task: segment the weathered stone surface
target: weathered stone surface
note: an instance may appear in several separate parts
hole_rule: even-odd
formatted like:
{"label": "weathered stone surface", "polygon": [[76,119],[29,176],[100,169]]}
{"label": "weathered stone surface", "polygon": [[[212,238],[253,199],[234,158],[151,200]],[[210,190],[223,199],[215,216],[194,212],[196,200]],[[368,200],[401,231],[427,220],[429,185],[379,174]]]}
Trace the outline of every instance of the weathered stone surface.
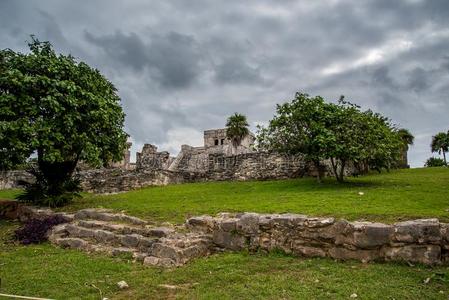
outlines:
{"label": "weathered stone surface", "polygon": [[246,240],[245,237],[233,232],[217,231],[213,231],[213,242],[217,245],[226,249],[235,250],[240,250],[244,249],[246,244]]}
{"label": "weathered stone surface", "polygon": [[309,257],[326,257],[327,255],[326,250],[321,248],[316,247],[302,246],[296,246],[298,247],[293,247],[292,251],[294,254]]}
{"label": "weathered stone surface", "polygon": [[196,216],[198,217],[193,217],[188,219],[186,223],[187,227],[191,230],[203,232],[212,232],[213,229],[215,224],[215,219],[210,216]]}
{"label": "weathered stone surface", "polygon": [[19,209],[20,203],[17,201],[10,200],[0,199],[0,219],[17,219],[19,216]]}
{"label": "weathered stone surface", "polygon": [[113,242],[116,238],[116,236],[112,233],[108,231],[102,230],[95,230],[93,234],[93,237],[98,241],[104,243]]}
{"label": "weathered stone surface", "polygon": [[393,226],[379,223],[359,222],[354,222],[353,226],[354,226],[353,240],[352,245],[365,249],[366,248],[373,248],[381,246],[387,244],[391,241],[391,237],[394,231]]}
{"label": "weathered stone surface", "polygon": [[131,235],[122,235],[120,238],[120,242],[123,246],[128,247],[137,247],[137,246],[139,243],[139,235],[133,234],[129,234]]}
{"label": "weathered stone surface", "polygon": [[335,247],[330,249],[329,248],[329,253],[330,257],[337,259],[344,260],[352,259],[366,262],[374,260],[379,259],[380,255],[380,251],[378,250],[361,250],[363,249],[352,250],[341,247]]}
{"label": "weathered stone surface", "polygon": [[397,223],[395,225],[395,240],[399,242],[414,243],[422,244],[427,243],[439,243],[441,239],[440,225],[438,219],[421,219],[419,220],[408,221]]}
{"label": "weathered stone surface", "polygon": [[436,264],[440,262],[441,254],[441,247],[436,245],[407,245],[400,247],[386,247],[382,249],[383,255],[386,260],[393,260],[397,261],[404,260],[402,261],[416,262],[426,264]]}
{"label": "weathered stone surface", "polygon": [[238,219],[236,223],[236,229],[241,232],[245,234],[256,234],[259,228],[259,215],[255,213],[246,213],[242,215]]}
{"label": "weathered stone surface", "polygon": [[167,227],[154,227],[132,224],[119,224],[113,223],[124,214],[116,214],[103,210],[83,210],[75,214],[75,221],[54,227],[49,234],[49,240],[58,245],[90,251],[100,251],[116,255],[120,253],[131,253],[136,261],[142,261],[146,264],[161,266],[180,266],[195,258],[208,255],[213,252],[225,249],[238,251],[243,250],[255,251],[260,250],[271,251],[276,249],[304,257],[330,257],[343,260],[350,259],[365,261],[379,260],[406,261],[428,264],[449,263],[449,224],[439,223],[436,219],[401,222],[393,225],[365,222],[349,222],[345,220],[336,221],[332,218],[315,218],[297,214],[259,214],[255,213],[221,214],[215,218],[208,216],[193,217],[187,220],[184,229],[179,226]]}
{"label": "weathered stone surface", "polygon": [[160,237],[166,237],[175,232],[174,229],[166,227],[153,227],[155,228],[150,228],[149,227],[148,232],[151,236]]}

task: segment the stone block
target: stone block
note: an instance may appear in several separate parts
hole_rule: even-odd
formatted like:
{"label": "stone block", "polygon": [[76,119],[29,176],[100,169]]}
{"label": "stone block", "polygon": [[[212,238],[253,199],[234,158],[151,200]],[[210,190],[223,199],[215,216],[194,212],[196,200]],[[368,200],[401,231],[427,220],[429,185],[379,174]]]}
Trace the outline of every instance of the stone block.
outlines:
{"label": "stone block", "polygon": [[196,216],[198,217],[193,217],[188,219],[186,223],[186,226],[191,230],[203,232],[212,232],[213,229],[215,224],[215,219],[210,216]]}
{"label": "stone block", "polygon": [[246,213],[242,215],[241,215],[236,224],[236,230],[245,234],[254,234],[258,232],[259,226],[259,214],[255,213]]}
{"label": "stone block", "polygon": [[449,224],[447,223],[441,223],[440,226],[441,226],[440,229],[441,235],[443,242],[448,243],[449,243]]}
{"label": "stone block", "polygon": [[[273,225],[283,227],[291,227],[302,226],[307,219],[307,215],[297,214],[281,214],[279,215],[274,215],[272,218],[273,222],[272,220]],[[269,216],[265,215],[265,219]]]}
{"label": "stone block", "polygon": [[303,256],[308,257],[326,257],[327,253],[326,253],[325,249],[316,247],[302,246],[297,246],[293,247],[292,251],[294,254]]}
{"label": "stone block", "polygon": [[436,264],[440,262],[441,254],[441,247],[436,245],[407,245],[400,247],[385,247],[381,250],[386,260],[415,262],[429,265]]}
{"label": "stone block", "polygon": [[102,230],[95,230],[93,234],[93,237],[99,242],[101,242],[106,243],[115,241],[116,237],[114,234],[108,231]]}
{"label": "stone block", "polygon": [[394,237],[397,242],[412,243],[424,244],[427,243],[432,243],[436,244],[440,243],[441,239],[440,225],[438,219],[421,219],[419,220],[407,221],[394,224],[395,232]]}
{"label": "stone block", "polygon": [[380,251],[378,250],[363,250],[361,249],[353,250],[342,247],[334,247],[330,249],[329,250],[329,254],[332,258],[336,259],[345,260],[352,259],[364,262],[367,262],[379,259],[380,255]]}
{"label": "stone block", "polygon": [[130,234],[128,235],[122,235],[120,238],[120,242],[123,246],[128,247],[137,247],[139,243],[140,237],[139,235],[134,234]]}
{"label": "stone block", "polygon": [[245,248],[247,246],[245,237],[237,233],[221,231],[219,231],[218,230],[213,232],[213,242],[217,245],[223,248],[231,250],[241,250]]}
{"label": "stone block", "polygon": [[311,228],[317,228],[326,227],[331,225],[335,223],[335,219],[333,218],[307,218],[304,223],[305,226]]}
{"label": "stone block", "polygon": [[354,227],[353,240],[351,244],[357,247],[367,249],[371,248],[375,248],[390,243],[394,230],[393,226],[379,223],[361,222],[354,222],[353,225]]}
{"label": "stone block", "polygon": [[166,237],[175,232],[174,229],[166,227],[155,227],[153,228],[149,228],[148,232],[151,236],[160,237]]}
{"label": "stone block", "polygon": [[219,227],[221,230],[229,232],[237,230],[237,225],[238,219],[234,218],[229,218],[231,219],[225,219],[219,222]]}

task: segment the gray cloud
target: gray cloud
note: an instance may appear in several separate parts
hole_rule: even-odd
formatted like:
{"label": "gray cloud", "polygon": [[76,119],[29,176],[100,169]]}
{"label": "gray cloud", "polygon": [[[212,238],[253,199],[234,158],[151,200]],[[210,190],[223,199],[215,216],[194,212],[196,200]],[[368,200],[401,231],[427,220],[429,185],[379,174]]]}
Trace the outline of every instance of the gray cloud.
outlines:
{"label": "gray cloud", "polygon": [[236,111],[247,114],[252,123],[267,121],[273,115],[276,103],[291,99],[295,91],[301,90],[313,95],[317,94],[335,102],[342,93],[348,100],[383,113],[399,125],[410,129],[418,138],[409,155],[413,166],[420,166],[430,154],[429,147],[430,137],[436,132],[448,129],[449,96],[449,2],[445,0],[373,0],[363,1],[351,0],[307,1],[251,0],[243,2],[236,0],[211,3],[205,0],[170,0],[158,2],[139,0],[124,4],[116,0],[98,0],[83,5],[67,0],[2,0],[0,4],[0,47],[26,51],[26,41],[32,33],[42,40],[50,40],[58,51],[69,53],[101,70],[118,88],[127,116],[126,127],[138,147],[145,142],[156,143],[175,153],[180,144],[185,142],[198,143],[202,130],[223,126],[228,115]]}

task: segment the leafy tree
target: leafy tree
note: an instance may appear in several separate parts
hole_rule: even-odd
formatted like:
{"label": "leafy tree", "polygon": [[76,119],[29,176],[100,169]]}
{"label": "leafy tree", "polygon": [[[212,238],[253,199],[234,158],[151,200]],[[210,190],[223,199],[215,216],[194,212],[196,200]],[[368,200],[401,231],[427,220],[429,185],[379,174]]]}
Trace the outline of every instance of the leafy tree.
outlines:
{"label": "leafy tree", "polygon": [[229,139],[231,139],[232,144],[235,150],[239,145],[240,145],[242,141],[249,133],[247,118],[245,115],[237,113],[232,114],[227,120],[226,127],[226,134]]}
{"label": "leafy tree", "polygon": [[289,154],[302,154],[305,160],[311,162],[318,171],[317,180],[321,180],[322,161],[329,160],[335,177],[341,183],[344,179],[346,167],[351,163],[375,169],[390,168],[393,161],[397,158],[400,141],[394,127],[387,118],[369,110],[362,112],[358,106],[345,101],[343,95],[337,104],[328,103],[320,96],[312,97],[302,93],[297,93],[292,101],[277,106],[277,113],[267,128],[259,127],[258,142],[258,148],[272,150]]}
{"label": "leafy tree", "polygon": [[432,137],[431,147],[431,151],[433,152],[437,152],[441,155],[442,154],[443,156],[444,164],[447,165],[447,162],[445,152],[449,152],[449,130],[447,133],[441,132]]}
{"label": "leafy tree", "polygon": [[439,167],[446,166],[446,164],[443,159],[435,157],[430,157],[425,163],[425,167]]}
{"label": "leafy tree", "polygon": [[29,44],[30,54],[22,54],[8,49],[0,50],[0,169],[10,169],[24,162],[34,153],[37,157],[37,168],[33,173],[38,177],[34,187],[36,196],[25,195],[22,197],[45,204],[45,198],[52,199],[67,192],[68,185],[75,191],[72,176],[79,160],[95,165],[101,165],[113,160],[119,160],[126,145],[127,134],[123,130],[124,116],[116,88],[97,70],[82,62],[78,62],[70,55],[57,55],[49,42],[41,42],[33,37]]}
{"label": "leafy tree", "polygon": [[329,127],[331,111],[332,108],[326,104],[323,98],[319,96],[313,97],[303,93],[296,93],[293,101],[276,105],[276,114],[269,124],[267,128],[259,127],[257,139],[259,148],[293,155],[302,154],[305,160],[311,162],[317,170],[317,179],[320,183],[323,169],[321,161],[327,157],[327,151],[329,144],[335,142],[335,138]]}

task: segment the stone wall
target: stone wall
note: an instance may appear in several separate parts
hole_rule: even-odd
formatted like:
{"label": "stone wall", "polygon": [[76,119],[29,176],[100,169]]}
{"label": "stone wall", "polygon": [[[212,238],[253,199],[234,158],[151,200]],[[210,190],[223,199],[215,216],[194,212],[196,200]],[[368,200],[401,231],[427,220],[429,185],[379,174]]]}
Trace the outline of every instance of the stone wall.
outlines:
{"label": "stone wall", "polygon": [[170,153],[166,151],[158,152],[157,147],[151,144],[145,144],[141,152],[136,152],[136,169],[141,170],[164,170],[168,169],[171,163],[173,162],[174,158],[170,157]]}
{"label": "stone wall", "polygon": [[20,187],[20,181],[25,181],[29,182],[34,180],[33,176],[24,170],[16,170],[12,171],[6,171],[0,172],[0,190],[5,189],[9,189],[16,188]]}
{"label": "stone wall", "polygon": [[208,233],[212,235],[213,243],[217,246],[229,250],[270,251],[279,250],[299,256],[314,257],[329,257],[342,260],[353,259],[366,262],[371,261],[404,261],[429,264],[449,263],[449,224],[441,223],[436,219],[425,219],[402,222],[391,225],[379,223],[361,222],[349,222],[345,220],[336,220],[332,218],[318,218],[295,214],[261,214],[253,213],[235,214],[223,213],[215,217],[205,216],[189,218],[186,223],[189,229]]}
{"label": "stone wall", "polygon": [[255,152],[228,156],[221,154],[208,154],[208,161],[207,178],[213,180],[226,180],[277,179],[301,177],[307,174],[307,166],[301,156],[291,156],[274,153],[269,153]]}
{"label": "stone wall", "polygon": [[81,184],[84,191],[98,193],[115,193],[150,186],[160,186],[170,184],[175,184],[201,181],[205,179],[203,174],[184,172],[176,172],[165,170],[134,170],[112,169],[100,169],[94,170],[84,171],[79,174],[81,179]]}

